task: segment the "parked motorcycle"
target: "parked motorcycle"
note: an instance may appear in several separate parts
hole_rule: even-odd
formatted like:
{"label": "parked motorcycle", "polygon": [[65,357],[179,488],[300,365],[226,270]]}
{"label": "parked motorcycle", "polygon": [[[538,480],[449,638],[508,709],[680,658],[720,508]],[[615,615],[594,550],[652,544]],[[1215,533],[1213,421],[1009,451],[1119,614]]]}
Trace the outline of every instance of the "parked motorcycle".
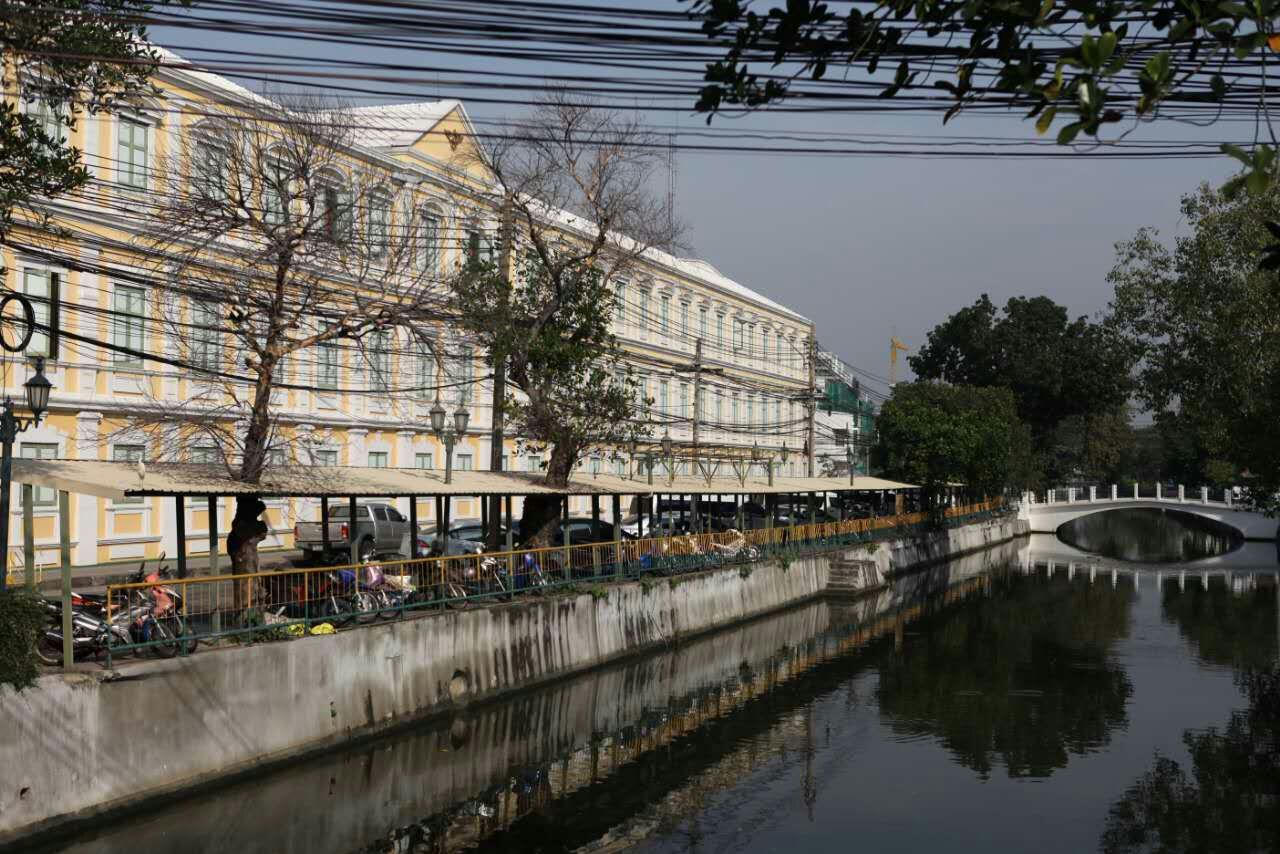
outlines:
{"label": "parked motorcycle", "polygon": [[[72,655],[76,658],[99,657],[113,647],[145,644],[154,655],[168,659],[183,650],[194,651],[196,639],[186,637],[185,625],[179,612],[182,597],[173,588],[157,583],[154,587],[132,590],[120,594],[108,609],[106,597],[89,594],[72,594]],[[63,638],[63,602],[56,598],[44,598],[49,621],[36,646],[37,657],[46,664],[57,665],[62,662]],[[145,559],[131,580],[159,582],[164,569],[150,575],[145,574]]]}

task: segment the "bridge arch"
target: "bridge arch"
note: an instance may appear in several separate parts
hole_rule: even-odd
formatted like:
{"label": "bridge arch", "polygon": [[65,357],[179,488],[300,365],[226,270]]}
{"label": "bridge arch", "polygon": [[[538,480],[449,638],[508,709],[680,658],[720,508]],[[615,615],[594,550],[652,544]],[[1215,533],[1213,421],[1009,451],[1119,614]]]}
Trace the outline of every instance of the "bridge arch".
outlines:
{"label": "bridge arch", "polygon": [[1023,502],[1021,516],[1030,522],[1032,532],[1056,535],[1062,525],[1088,515],[1119,509],[1147,509],[1170,510],[1201,516],[1232,528],[1247,540],[1276,540],[1280,525],[1277,520],[1251,510],[1242,509],[1219,502],[1183,501],[1146,498],[1119,498],[1091,501],[1082,500],[1047,503]]}

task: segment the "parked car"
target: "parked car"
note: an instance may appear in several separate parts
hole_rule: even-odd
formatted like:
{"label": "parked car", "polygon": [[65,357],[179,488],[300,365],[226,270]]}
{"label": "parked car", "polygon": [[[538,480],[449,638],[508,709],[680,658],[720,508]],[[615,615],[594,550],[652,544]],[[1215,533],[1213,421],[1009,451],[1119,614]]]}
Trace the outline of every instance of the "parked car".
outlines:
{"label": "parked car", "polygon": [[678,511],[667,511],[653,518],[647,514],[642,517],[633,516],[625,518],[621,527],[622,532],[630,537],[641,537],[645,538],[663,536],[669,536],[688,533],[690,529],[689,521],[684,514]]}
{"label": "parked car", "polygon": [[[447,538],[448,546],[447,551],[443,546],[435,523],[420,524],[418,531],[417,556],[426,556],[476,554],[483,550],[484,531],[480,520],[464,518],[451,521]],[[407,530],[397,551],[400,555],[407,558],[410,554]]]}
{"label": "parked car", "polygon": [[359,502],[356,507],[357,515],[354,533],[349,516],[350,506],[345,503],[330,507],[328,512],[329,526],[329,550],[325,552],[323,531],[320,522],[299,522],[294,529],[295,545],[303,551],[303,560],[309,563],[339,560],[350,555],[353,533],[360,561],[378,554],[397,552],[409,529],[408,520],[393,506],[385,502]]}

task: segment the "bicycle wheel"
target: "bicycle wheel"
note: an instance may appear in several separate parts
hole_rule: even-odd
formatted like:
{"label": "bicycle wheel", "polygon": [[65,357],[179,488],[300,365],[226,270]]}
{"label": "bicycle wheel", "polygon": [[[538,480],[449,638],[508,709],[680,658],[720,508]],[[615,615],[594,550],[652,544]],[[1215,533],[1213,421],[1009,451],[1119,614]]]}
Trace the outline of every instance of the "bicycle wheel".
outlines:
{"label": "bicycle wheel", "polygon": [[444,595],[447,601],[446,604],[448,608],[463,610],[472,606],[474,602],[468,598],[468,592],[465,588],[458,584],[452,583],[445,584]]}
{"label": "bicycle wheel", "polygon": [[401,614],[400,604],[403,599],[403,594],[391,594],[386,590],[380,589],[372,592],[378,609],[377,618],[384,620],[394,620]]}
{"label": "bicycle wheel", "polygon": [[166,625],[167,620],[158,620],[151,617],[150,624],[149,639],[151,643],[150,648],[156,657],[168,659],[176,656],[180,649],[180,642],[174,634],[171,626]]}
{"label": "bicycle wheel", "polygon": [[371,623],[379,618],[379,603],[371,593],[365,590],[357,590],[351,598],[351,607],[354,612],[355,620],[361,624]]}
{"label": "bicycle wheel", "polygon": [[319,608],[319,617],[322,622],[328,622],[336,628],[344,626],[352,620],[349,601],[328,593],[321,602]]}
{"label": "bicycle wheel", "polygon": [[35,649],[36,655],[40,662],[47,666],[60,666],[62,662],[62,647],[60,638],[51,638],[46,631],[42,630],[36,640]]}
{"label": "bicycle wheel", "polygon": [[181,616],[173,615],[162,618],[157,622],[165,623],[167,629],[175,638],[179,639],[179,651],[186,656],[195,652],[198,646],[198,639],[189,633],[187,624]]}

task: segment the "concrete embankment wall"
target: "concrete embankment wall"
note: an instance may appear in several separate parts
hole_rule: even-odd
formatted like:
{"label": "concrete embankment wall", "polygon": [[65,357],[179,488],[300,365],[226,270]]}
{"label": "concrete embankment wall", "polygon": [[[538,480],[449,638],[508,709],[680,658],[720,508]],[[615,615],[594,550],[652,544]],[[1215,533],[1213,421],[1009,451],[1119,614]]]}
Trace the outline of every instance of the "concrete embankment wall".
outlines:
{"label": "concrete embankment wall", "polygon": [[[748,572],[731,568],[675,578],[606,585],[607,596],[577,595],[531,598],[505,605],[442,613],[321,637],[204,652],[188,658],[125,665],[115,674],[76,674],[43,676],[36,687],[20,694],[0,688],[0,841],[72,818],[84,817],[234,773],[319,750],[404,723],[582,671],[791,605],[823,593],[836,552],[758,563]],[[872,554],[881,583],[888,574],[1009,539],[1017,534],[1013,520],[959,528],[933,536],[920,545],[885,543]]]}

